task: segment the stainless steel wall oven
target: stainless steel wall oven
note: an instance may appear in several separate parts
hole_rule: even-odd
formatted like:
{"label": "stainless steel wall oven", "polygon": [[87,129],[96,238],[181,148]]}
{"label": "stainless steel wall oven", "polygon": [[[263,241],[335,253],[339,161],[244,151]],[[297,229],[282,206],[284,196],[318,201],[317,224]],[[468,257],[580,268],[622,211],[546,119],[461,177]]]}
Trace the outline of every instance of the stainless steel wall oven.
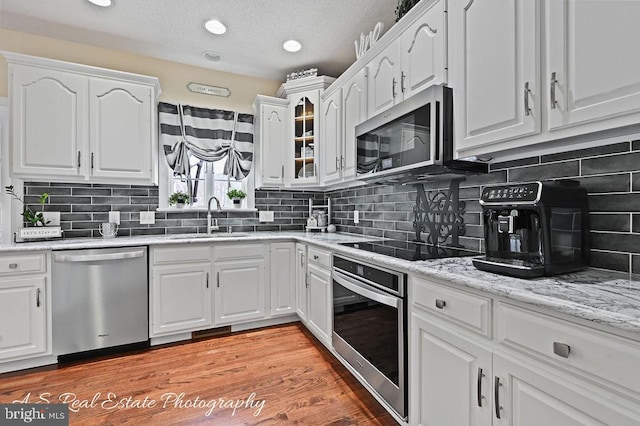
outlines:
{"label": "stainless steel wall oven", "polygon": [[407,346],[406,275],[398,272],[367,264],[363,262],[335,255],[333,259],[333,326],[332,342],[335,350],[402,418],[407,417]]}

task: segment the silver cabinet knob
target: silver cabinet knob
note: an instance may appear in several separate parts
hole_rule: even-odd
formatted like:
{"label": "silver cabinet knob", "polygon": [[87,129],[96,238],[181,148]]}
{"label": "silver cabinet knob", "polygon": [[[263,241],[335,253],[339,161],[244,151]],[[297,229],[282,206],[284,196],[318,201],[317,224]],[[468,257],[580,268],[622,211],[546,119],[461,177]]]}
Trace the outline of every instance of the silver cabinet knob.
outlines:
{"label": "silver cabinet knob", "polygon": [[562,343],[558,342],[554,342],[553,345],[553,353],[557,355],[564,358],[568,358],[570,354],[571,349],[569,345],[567,344]]}
{"label": "silver cabinet knob", "polygon": [[440,309],[444,309],[444,308],[446,305],[446,301],[441,299],[436,299],[435,304],[436,308]]}
{"label": "silver cabinet knob", "polygon": [[18,268],[18,264],[16,263],[12,263],[10,264],[9,265],[9,269],[16,269]]}

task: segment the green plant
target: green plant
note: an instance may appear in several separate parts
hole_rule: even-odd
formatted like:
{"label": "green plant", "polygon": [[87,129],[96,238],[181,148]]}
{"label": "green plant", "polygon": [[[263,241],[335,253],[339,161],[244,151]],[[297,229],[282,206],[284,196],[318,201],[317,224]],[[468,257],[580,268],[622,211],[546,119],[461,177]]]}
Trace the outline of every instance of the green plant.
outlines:
{"label": "green plant", "polygon": [[14,189],[13,184],[5,187],[6,193],[10,195],[14,198],[22,203],[24,207],[22,215],[24,219],[24,221],[32,226],[38,226],[39,223],[42,226],[46,226],[50,221],[45,220],[43,213],[44,209],[44,205],[47,201],[49,197],[49,193],[44,193],[39,196],[38,202],[41,206],[41,212],[35,212],[24,203],[24,199],[17,194]]}
{"label": "green plant", "polygon": [[398,0],[398,4],[396,10],[395,9],[396,15],[396,22],[400,20],[409,10],[419,2],[419,0]]}
{"label": "green plant", "polygon": [[227,197],[231,199],[243,199],[245,198],[247,194],[243,191],[238,189],[229,189],[227,193]]}
{"label": "green plant", "polygon": [[172,193],[169,198],[169,204],[171,205],[175,205],[179,203],[183,203],[187,204],[190,202],[190,198],[189,194],[186,193],[181,191],[177,191],[173,193]]}

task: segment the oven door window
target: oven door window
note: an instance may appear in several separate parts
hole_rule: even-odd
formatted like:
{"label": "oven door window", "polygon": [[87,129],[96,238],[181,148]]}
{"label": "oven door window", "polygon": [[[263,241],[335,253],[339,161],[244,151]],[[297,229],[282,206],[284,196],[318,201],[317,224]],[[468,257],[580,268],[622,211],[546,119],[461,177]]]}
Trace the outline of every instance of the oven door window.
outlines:
{"label": "oven door window", "polygon": [[399,386],[399,310],[364,297],[342,286],[334,281],[333,285],[334,299],[334,332],[338,335],[373,365],[393,383]]}

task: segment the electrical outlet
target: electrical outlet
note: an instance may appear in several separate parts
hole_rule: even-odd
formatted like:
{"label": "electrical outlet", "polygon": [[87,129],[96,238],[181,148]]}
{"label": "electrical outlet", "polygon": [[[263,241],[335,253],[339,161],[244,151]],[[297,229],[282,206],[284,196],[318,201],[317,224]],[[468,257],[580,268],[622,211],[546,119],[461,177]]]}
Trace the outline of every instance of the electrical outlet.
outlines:
{"label": "electrical outlet", "polygon": [[109,214],[109,222],[111,223],[115,223],[119,225],[120,225],[120,211],[110,211]]}
{"label": "electrical outlet", "polygon": [[354,224],[358,224],[359,222],[359,212],[358,210],[354,210]]}
{"label": "electrical outlet", "polygon": [[272,211],[259,211],[259,221],[262,222],[273,222],[274,220],[274,212]]}
{"label": "electrical outlet", "polygon": [[54,226],[60,226],[60,212],[42,212],[44,217],[46,223],[47,221],[47,225]]}
{"label": "electrical outlet", "polygon": [[141,211],[140,214],[140,224],[148,224],[150,225],[155,224],[155,212],[151,211]]}

